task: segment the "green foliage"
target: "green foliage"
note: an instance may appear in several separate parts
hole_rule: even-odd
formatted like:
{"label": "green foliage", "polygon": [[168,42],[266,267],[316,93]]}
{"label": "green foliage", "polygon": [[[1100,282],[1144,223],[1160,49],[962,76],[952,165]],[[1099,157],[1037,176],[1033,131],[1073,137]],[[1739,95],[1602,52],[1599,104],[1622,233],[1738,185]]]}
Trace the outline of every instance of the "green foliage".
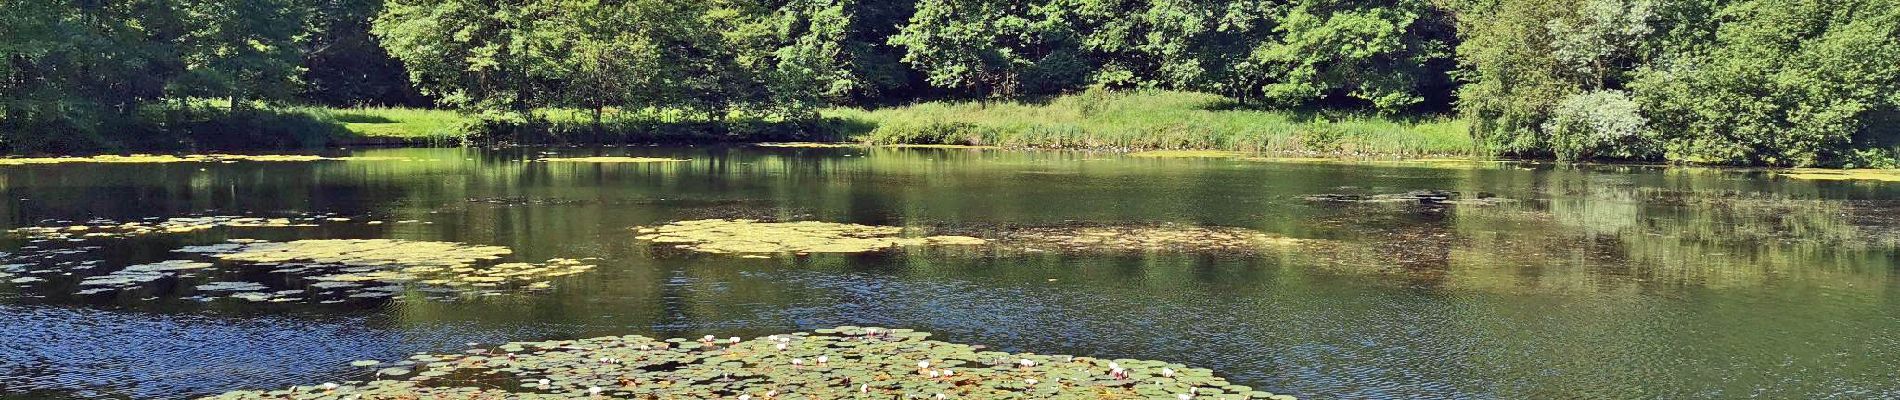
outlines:
{"label": "green foliage", "polygon": [[1654,142],[1645,117],[1641,116],[1637,104],[1625,92],[1616,90],[1600,90],[1572,95],[1558,102],[1542,129],[1550,135],[1551,150],[1560,160],[1577,160],[1601,157],[1630,159],[1648,157],[1654,153],[1647,147]]}
{"label": "green foliage", "polygon": [[1818,2],[1762,0],[1732,4],[1723,10],[1716,40],[1697,52],[1681,54],[1644,71],[1634,86],[1638,97],[1665,137],[1668,158],[1695,162],[1797,166],[1842,164],[1858,158],[1850,148],[1857,143],[1871,144],[1890,143],[1900,130],[1900,124],[1888,116],[1900,109],[1900,45],[1900,2],[1885,0],[1853,0]]}
{"label": "green foliage", "polygon": [[180,40],[179,52],[186,68],[184,75],[173,81],[168,91],[175,97],[209,97],[233,99],[233,107],[244,105],[251,99],[282,100],[294,93],[301,53],[297,43],[304,31],[304,23],[310,11],[303,2],[291,0],[178,0],[186,30]]}
{"label": "green foliage", "polygon": [[1451,30],[1448,18],[1426,1],[1416,0],[1377,3],[1335,0],[1304,0],[1284,9],[1278,17],[1277,37],[1258,46],[1250,55],[1251,66],[1273,79],[1258,89],[1265,98],[1285,106],[1290,106],[1355,99],[1369,103],[1379,111],[1394,112],[1420,105],[1430,96],[1440,98],[1449,87],[1449,71]]}
{"label": "green foliage", "polygon": [[1233,100],[1216,95],[1169,91],[1141,91],[1117,93],[1097,90],[1057,98],[1042,105],[1000,102],[932,102],[897,108],[870,110],[846,108],[827,110],[825,116],[857,123],[844,126],[865,129],[852,135],[851,140],[888,144],[954,144],[1041,147],[1139,149],[1217,149],[1238,151],[1383,157],[1442,155],[1471,155],[1478,151],[1459,121],[1430,119],[1413,121],[1355,115],[1334,116],[1306,115],[1276,111],[1235,110]]}
{"label": "green foliage", "polygon": [[296,98],[310,103],[333,106],[392,105],[418,107],[430,105],[430,100],[423,97],[412,88],[402,64],[391,57],[370,32],[372,19],[382,10],[383,0],[316,0],[302,45],[301,88]]}

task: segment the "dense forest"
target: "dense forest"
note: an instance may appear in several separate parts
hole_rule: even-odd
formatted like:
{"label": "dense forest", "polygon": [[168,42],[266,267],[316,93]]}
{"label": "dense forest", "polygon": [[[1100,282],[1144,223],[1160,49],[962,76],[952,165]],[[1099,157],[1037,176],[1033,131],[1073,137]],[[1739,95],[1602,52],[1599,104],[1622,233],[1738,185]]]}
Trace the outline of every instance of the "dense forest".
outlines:
{"label": "dense forest", "polygon": [[1496,155],[1789,166],[1891,166],[1900,143],[1900,0],[1036,0],[0,0],[0,146],[15,152],[78,148],[144,131],[277,132],[299,124],[271,109],[293,105],[447,107],[487,116],[482,120],[529,124],[556,110],[600,119],[603,114],[643,109],[719,122],[738,115],[786,121],[815,119],[826,106],[880,107],[936,100],[1033,102],[1089,90],[1159,89],[1217,94],[1251,109],[1321,110],[1400,118],[1450,114],[1469,122],[1470,135]]}

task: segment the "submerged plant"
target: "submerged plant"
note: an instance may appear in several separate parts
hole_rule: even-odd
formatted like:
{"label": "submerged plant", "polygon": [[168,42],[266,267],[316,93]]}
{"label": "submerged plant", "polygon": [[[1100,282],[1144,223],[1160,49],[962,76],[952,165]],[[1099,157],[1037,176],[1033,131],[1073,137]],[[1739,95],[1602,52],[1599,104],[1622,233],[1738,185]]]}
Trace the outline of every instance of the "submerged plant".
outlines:
{"label": "submerged plant", "polygon": [[848,398],[1081,399],[1152,398],[1253,399],[1292,400],[1291,396],[1277,395],[1229,382],[1208,370],[1159,361],[996,352],[976,346],[927,340],[928,332],[850,326],[757,338],[656,339],[629,335],[576,340],[517,342],[447,354],[420,354],[398,363],[359,362],[352,365],[377,369],[376,380],[300,386],[282,390],[229,392],[208,399],[282,399],[529,398],[831,399]]}

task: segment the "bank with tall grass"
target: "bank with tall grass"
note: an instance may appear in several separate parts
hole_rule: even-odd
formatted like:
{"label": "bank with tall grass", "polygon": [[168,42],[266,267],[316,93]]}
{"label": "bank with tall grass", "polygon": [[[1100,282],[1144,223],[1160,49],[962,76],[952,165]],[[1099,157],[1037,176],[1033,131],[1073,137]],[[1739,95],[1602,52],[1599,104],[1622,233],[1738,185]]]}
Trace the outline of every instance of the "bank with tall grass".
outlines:
{"label": "bank with tall grass", "polygon": [[988,101],[929,102],[900,107],[873,109],[840,108],[823,111],[823,116],[862,130],[844,135],[850,140],[876,144],[956,144],[1016,147],[1118,149],[1197,149],[1360,157],[1470,156],[1488,153],[1469,134],[1463,121],[1447,117],[1387,117],[1369,114],[1330,114],[1248,109],[1218,95],[1171,91],[1142,91],[1120,92],[1089,91],[1037,103]]}

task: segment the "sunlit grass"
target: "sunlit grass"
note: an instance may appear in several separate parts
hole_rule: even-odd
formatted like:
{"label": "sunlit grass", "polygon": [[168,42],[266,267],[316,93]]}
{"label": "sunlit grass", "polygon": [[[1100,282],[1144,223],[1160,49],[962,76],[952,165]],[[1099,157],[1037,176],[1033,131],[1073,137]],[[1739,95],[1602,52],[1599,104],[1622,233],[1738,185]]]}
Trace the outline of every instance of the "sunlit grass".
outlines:
{"label": "sunlit grass", "polygon": [[342,124],[353,134],[364,137],[383,138],[432,139],[459,138],[465,134],[470,117],[457,111],[449,110],[377,107],[347,108],[328,108],[306,107],[297,110],[317,117]]}
{"label": "sunlit grass", "polygon": [[934,102],[884,109],[835,108],[824,111],[825,116],[861,122],[874,128],[853,139],[874,143],[929,143],[1039,147],[1145,149],[1201,149],[1267,153],[1272,152],[1311,153],[1351,156],[1410,156],[1443,155],[1468,156],[1482,153],[1462,121],[1445,117],[1416,120],[1398,120],[1369,115],[1334,117],[1307,115],[1293,112],[1236,108],[1231,100],[1216,95],[1168,91],[1140,91],[1132,92],[1091,92],[1060,97],[1043,104],[1003,101]]}

